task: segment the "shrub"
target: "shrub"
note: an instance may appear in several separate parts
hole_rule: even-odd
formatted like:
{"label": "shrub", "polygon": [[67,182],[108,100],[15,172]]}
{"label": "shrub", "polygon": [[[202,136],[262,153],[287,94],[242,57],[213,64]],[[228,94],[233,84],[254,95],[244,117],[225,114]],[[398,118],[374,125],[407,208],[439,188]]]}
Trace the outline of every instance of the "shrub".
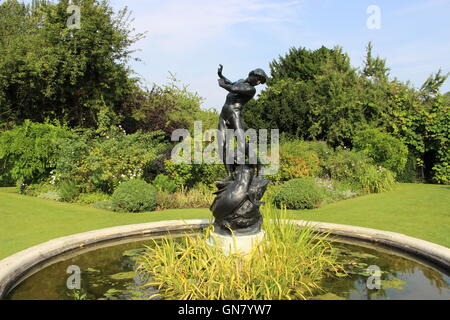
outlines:
{"label": "shrub", "polygon": [[205,163],[199,164],[195,164],[175,163],[171,160],[165,160],[165,169],[170,178],[172,178],[178,188],[191,188],[196,184],[200,183],[208,185],[212,185],[216,181],[222,180],[226,176],[226,172],[222,164],[209,164]]}
{"label": "shrub", "polygon": [[0,187],[10,187],[15,185],[15,182],[13,178],[7,174],[5,175],[1,173],[0,174]]}
{"label": "shrub", "polygon": [[278,207],[284,206],[288,209],[310,209],[319,207],[321,202],[325,197],[325,192],[324,188],[320,186],[311,178],[300,178],[291,180],[281,185],[273,197],[274,204]]}
{"label": "shrub", "polygon": [[365,155],[365,154],[347,149],[337,148],[335,152],[332,153],[325,165],[325,171],[327,174],[327,176],[333,180],[346,181],[352,181],[354,182],[359,180],[359,175],[364,174],[364,170],[361,169],[364,165],[369,164],[373,161]]}
{"label": "shrub", "polygon": [[345,181],[341,181],[325,179],[317,179],[317,183],[323,187],[325,191],[326,196],[323,203],[328,203],[351,198],[355,197],[358,195],[356,191],[354,191],[354,187],[349,183]]}
{"label": "shrub", "polygon": [[40,182],[42,183],[22,186],[21,184],[19,187],[19,193],[30,196],[37,196],[50,192],[57,192],[56,187],[50,183],[46,182]]}
{"label": "shrub", "polygon": [[432,169],[434,174],[433,179],[437,183],[449,185],[450,183],[450,163],[448,162],[441,162],[435,164]]}
{"label": "shrub", "polygon": [[41,194],[40,194],[36,197],[48,200],[59,201],[63,200],[61,198],[61,197],[57,191],[48,191],[48,192]]}
{"label": "shrub", "polygon": [[98,209],[108,210],[112,211],[113,209],[113,205],[111,200],[108,200],[104,201],[100,201],[93,204],[92,207]]}
{"label": "shrub", "polygon": [[363,193],[381,192],[390,190],[393,188],[395,181],[395,175],[389,170],[373,164],[373,160],[367,157],[364,153],[353,151],[346,149],[337,149],[333,155],[329,158],[327,166],[328,174],[331,179],[347,183],[353,187],[353,190],[365,194]]}
{"label": "shrub", "polygon": [[65,180],[58,185],[58,192],[61,198],[61,200],[65,201],[70,202],[74,201],[78,196],[80,193],[80,189],[76,182],[69,180]]}
{"label": "shrub", "polygon": [[408,154],[408,150],[405,144],[398,138],[394,137],[387,133],[375,128],[358,131],[353,139],[353,144],[355,149],[361,151],[369,157],[374,160],[375,164],[379,165],[392,171],[397,175],[403,171],[407,162]]}
{"label": "shrub", "polygon": [[23,125],[18,126],[13,129],[0,134],[0,180],[9,182],[13,181],[28,184],[37,183],[47,179],[51,170],[55,167],[57,162],[60,144],[60,140],[71,136],[72,134],[68,128],[54,125],[47,123],[34,123],[26,120]]}
{"label": "shrub", "polygon": [[301,141],[302,140],[291,140],[293,141],[284,142],[280,147],[280,167],[278,173],[270,177],[271,180],[276,181],[286,181],[291,179],[316,176],[320,173],[320,162],[318,154],[311,148],[313,143]]}
{"label": "shrub", "polygon": [[168,193],[173,193],[177,190],[177,186],[175,182],[166,175],[162,174],[158,174],[152,183],[158,191],[162,191]]}
{"label": "shrub", "polygon": [[73,139],[67,139],[62,143],[60,156],[56,172],[57,179],[75,179],[83,188],[85,192],[101,191],[105,193],[111,194],[121,182],[136,178],[146,178],[152,170],[153,164],[162,156],[168,145],[163,142],[162,132],[154,132],[146,133],[138,132],[128,135],[118,128],[113,128],[108,132],[100,136],[90,132],[86,132]]}
{"label": "shrub", "polygon": [[410,183],[414,183],[418,182],[417,171],[417,161],[412,152],[409,152],[407,160],[405,167],[402,171],[398,173],[396,177],[397,181],[401,182]]}
{"label": "shrub", "polygon": [[203,185],[198,185],[193,188],[188,190],[181,190],[171,194],[162,191],[158,192],[157,198],[158,210],[170,209],[193,208],[205,208],[210,207],[215,197],[213,193],[207,186]]}
{"label": "shrub", "polygon": [[380,166],[377,167],[373,165],[365,165],[363,174],[358,175],[358,184],[363,193],[377,193],[392,190],[395,184],[395,175],[389,170]]}
{"label": "shrub", "polygon": [[85,204],[89,204],[89,205],[104,201],[108,201],[111,200],[111,196],[107,194],[100,192],[96,192],[92,193],[82,193],[78,196],[77,201],[77,203]]}
{"label": "shrub", "polygon": [[118,187],[114,192],[112,196],[112,206],[115,211],[124,211],[133,212],[150,211],[154,210],[156,206],[156,189],[151,185],[140,179],[131,179],[131,180],[121,183]]}

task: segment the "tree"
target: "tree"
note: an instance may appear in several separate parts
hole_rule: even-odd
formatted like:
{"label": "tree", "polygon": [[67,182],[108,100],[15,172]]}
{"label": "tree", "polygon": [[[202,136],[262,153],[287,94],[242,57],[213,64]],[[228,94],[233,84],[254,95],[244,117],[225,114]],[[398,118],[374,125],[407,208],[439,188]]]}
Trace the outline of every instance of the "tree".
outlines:
{"label": "tree", "polygon": [[[361,72],[351,67],[349,58],[338,46],[332,49],[322,48],[315,50],[308,50],[304,48],[291,48],[287,54],[270,64],[272,77],[258,99],[250,102],[244,110],[244,117],[247,127],[260,128],[278,128],[284,136],[312,140],[324,140],[334,147],[341,146],[353,147],[355,134],[360,130],[370,127],[377,128],[401,140],[408,148],[408,163],[417,163],[424,179],[447,184],[449,177],[448,126],[450,94],[442,95],[439,90],[448,77],[440,70],[428,78],[419,90],[396,79],[389,80],[389,70],[384,59],[373,56],[371,42],[366,49],[366,58]],[[409,172],[408,176],[414,176],[416,172]]]}
{"label": "tree", "polygon": [[278,128],[288,136],[310,140],[324,140],[335,146],[340,145],[351,146],[351,138],[364,119],[361,111],[363,106],[359,98],[360,94],[359,90],[360,86],[356,69],[351,67],[349,57],[338,47],[332,49],[322,48],[313,51],[302,48],[291,48],[286,56],[280,57],[278,61],[273,61],[270,65],[272,77],[268,83],[268,88],[262,92],[258,100],[248,104],[243,114],[248,127],[259,128]]}
{"label": "tree", "polygon": [[106,104],[111,110],[119,115],[124,100],[131,94],[136,82],[131,76],[132,72],[127,65],[132,53],[129,47],[144,35],[135,33],[129,26],[130,16],[126,8],[115,14],[107,0],[75,0],[71,2],[81,8],[81,29],[69,29],[66,24],[69,16],[67,12],[69,0],[60,0],[56,3],[44,1],[34,1],[32,5],[25,5],[15,0],[7,0],[0,5],[0,122],[3,127],[11,127],[28,119],[39,122],[49,119],[56,119],[71,126],[92,127],[97,126],[97,116],[100,106]]}
{"label": "tree", "polygon": [[184,84],[178,80],[171,73],[167,84],[160,85],[154,84],[151,90],[136,89],[131,97],[124,103],[123,108],[124,119],[122,122],[123,126],[127,132],[134,132],[137,130],[141,130],[145,132],[160,130],[164,132],[169,139],[172,133],[175,129],[189,129],[192,133],[194,126],[194,121],[201,121],[204,129],[216,128],[218,119],[217,111],[209,110],[205,110],[201,109],[201,103],[203,99],[196,93],[188,90],[188,85]]}
{"label": "tree", "polygon": [[374,58],[372,54],[373,47],[371,41],[366,48],[366,57],[362,73],[366,78],[372,78],[385,81],[389,78],[389,71],[390,69],[386,67],[386,60],[379,57]]}

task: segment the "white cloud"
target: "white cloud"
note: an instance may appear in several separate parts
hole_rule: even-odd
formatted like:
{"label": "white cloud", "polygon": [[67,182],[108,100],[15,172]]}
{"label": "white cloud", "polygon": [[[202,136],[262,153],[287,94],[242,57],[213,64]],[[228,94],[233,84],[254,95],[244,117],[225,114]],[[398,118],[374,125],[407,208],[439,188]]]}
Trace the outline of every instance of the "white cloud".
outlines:
{"label": "white cloud", "polygon": [[214,37],[222,34],[231,26],[242,23],[267,23],[296,21],[296,12],[300,5],[301,1],[285,1],[269,2],[265,0],[196,0],[192,1],[176,0],[165,2],[152,8],[148,8],[142,12],[134,10],[136,30],[148,30],[147,41],[167,51],[178,50],[186,50]]}

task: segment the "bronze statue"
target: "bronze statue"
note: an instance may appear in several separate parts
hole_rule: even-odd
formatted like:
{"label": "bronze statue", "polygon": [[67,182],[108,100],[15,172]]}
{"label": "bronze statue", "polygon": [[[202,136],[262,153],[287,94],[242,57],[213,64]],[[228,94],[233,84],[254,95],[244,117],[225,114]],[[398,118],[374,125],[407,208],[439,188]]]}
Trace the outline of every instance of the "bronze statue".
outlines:
{"label": "bronze statue", "polygon": [[256,95],[255,86],[266,83],[267,76],[261,68],[251,71],[246,79],[232,82],[222,75],[223,65],[218,68],[219,86],[225,89],[229,92],[219,118],[218,133],[219,149],[222,153],[222,159],[228,175],[225,179],[216,183],[219,190],[215,193],[217,195],[210,209],[215,217],[215,232],[222,234],[249,235],[257,233],[261,230],[262,218],[259,209],[261,199],[269,182],[260,175],[260,163],[250,164],[246,160],[242,163],[238,163],[235,157],[233,163],[227,163],[227,150],[229,146],[227,142],[227,129],[235,130],[238,143],[236,147],[247,155],[248,149],[244,134],[245,130],[241,116],[242,107]]}

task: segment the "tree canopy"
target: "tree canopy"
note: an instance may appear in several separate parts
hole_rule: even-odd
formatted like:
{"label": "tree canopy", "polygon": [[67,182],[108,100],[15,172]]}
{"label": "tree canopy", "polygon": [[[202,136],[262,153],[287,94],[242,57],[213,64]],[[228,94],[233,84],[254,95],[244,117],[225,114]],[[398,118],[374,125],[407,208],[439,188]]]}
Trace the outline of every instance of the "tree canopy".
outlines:
{"label": "tree canopy", "polygon": [[314,50],[303,48],[291,48],[285,56],[281,56],[270,64],[272,77],[268,82],[268,88],[263,91],[257,100],[250,102],[245,110],[245,120],[248,127],[259,128],[278,128],[285,137],[309,140],[324,140],[334,147],[353,147],[353,140],[357,132],[369,128],[378,128],[401,139],[408,147],[412,157],[419,165],[423,176],[432,177],[436,181],[445,181],[444,176],[448,181],[450,159],[448,141],[448,125],[444,122],[450,115],[448,94],[442,95],[439,90],[449,76],[439,71],[428,78],[419,90],[408,84],[389,77],[389,70],[384,59],[372,56],[372,43],[368,43],[364,65],[360,70],[351,66],[349,56],[339,47],[329,49],[324,47]]}
{"label": "tree canopy", "polygon": [[72,126],[95,127],[100,106],[105,105],[113,111],[120,113],[121,106],[134,89],[136,82],[127,63],[131,58],[130,46],[143,36],[129,27],[130,17],[126,8],[115,14],[106,0],[76,0],[71,2],[81,8],[81,29],[71,29],[67,27],[69,0],[61,0],[55,3],[44,1],[35,1],[29,6],[14,0],[7,0],[0,5],[0,122],[5,126],[10,127],[27,119],[39,122],[56,119]]}

